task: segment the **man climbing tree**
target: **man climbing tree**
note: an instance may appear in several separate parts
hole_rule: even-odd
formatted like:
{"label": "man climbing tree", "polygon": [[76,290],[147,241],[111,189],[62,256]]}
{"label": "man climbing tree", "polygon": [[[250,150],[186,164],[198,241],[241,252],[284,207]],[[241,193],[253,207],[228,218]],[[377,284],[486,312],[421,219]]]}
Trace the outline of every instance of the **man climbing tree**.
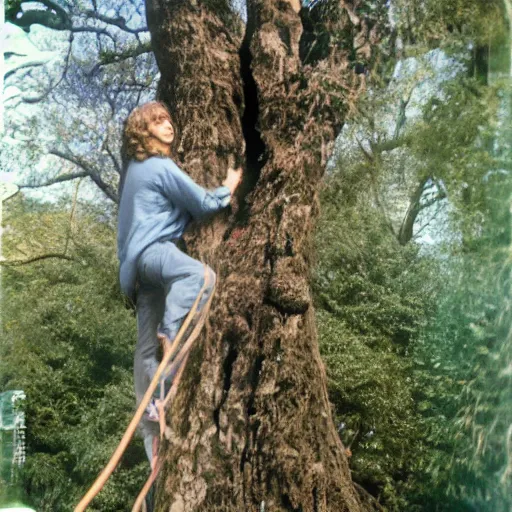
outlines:
{"label": "man climbing tree", "polygon": [[[137,304],[138,341],[135,354],[135,384],[137,399],[141,401],[158,367],[158,337],[164,345],[170,345],[177,335],[184,318],[190,310],[204,283],[204,270],[202,264],[180,251],[174,242],[178,242],[192,219],[201,220],[228,205],[241,177],[241,170],[228,169],[228,174],[221,187],[205,192],[172,162],[171,145],[174,139],[174,129],[168,112],[161,103],[151,102],[135,109],[127,119],[124,135],[125,156],[130,162],[123,178],[118,227],[118,244],[120,264],[120,278],[122,291]],[[151,400],[143,424],[144,441],[150,461],[155,433],[150,423],[159,421],[158,400]],[[198,309],[200,313],[214,288],[215,274],[208,266],[209,285],[203,294]],[[166,375],[169,381],[173,375]]]}
{"label": "man climbing tree", "polygon": [[230,158],[245,159],[244,180],[230,211],[186,237],[188,254],[211,265],[218,275],[218,294],[212,308],[207,334],[193,351],[169,416],[160,453],[165,459],[157,487],[156,510],[189,511],[358,511],[372,508],[358,494],[351,481],[346,456],[334,426],[326,390],[326,378],[318,350],[309,283],[309,269],[312,257],[311,234],[318,213],[317,190],[332,145],[346,112],[363,87],[363,77],[354,73],[356,61],[370,63],[372,46],[377,42],[378,9],[366,12],[365,2],[325,2],[299,12],[287,1],[255,0],[248,2],[248,18],[244,37],[241,22],[226,0],[180,2],[146,0],[147,17],[154,50],[162,76],[158,96],[169,107],[178,127],[177,162],[197,181],[207,187],[219,179]]}
{"label": "man climbing tree", "polygon": [[[123,141],[123,159],[128,163],[120,183],[120,200],[117,238],[121,289],[132,303],[136,303],[138,335],[134,361],[134,379],[138,408],[112,458],[76,508],[76,512],[84,510],[100,490],[119,461],[140,420],[145,449],[152,466],[151,476],[138,497],[133,510],[138,511],[159,470],[158,446],[166,425],[164,416],[167,404],[171,404],[187,362],[190,349],[206,319],[215,288],[216,275],[212,269],[182,252],[177,246],[191,220],[201,221],[227,206],[241,179],[241,169],[229,169],[221,187],[208,191],[198,185],[178,167],[172,159],[171,147],[175,131],[169,112],[161,102],[150,102],[134,109],[126,120]],[[162,346],[163,356],[159,362],[159,342]],[[160,384],[160,395],[153,395]]]}

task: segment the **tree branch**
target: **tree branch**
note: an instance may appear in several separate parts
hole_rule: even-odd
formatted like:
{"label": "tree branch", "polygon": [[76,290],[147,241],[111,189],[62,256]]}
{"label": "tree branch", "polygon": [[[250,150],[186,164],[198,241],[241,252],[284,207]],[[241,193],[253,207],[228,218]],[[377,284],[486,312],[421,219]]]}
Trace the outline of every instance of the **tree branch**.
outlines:
{"label": "tree branch", "polygon": [[366,150],[363,145],[359,138],[356,135],[355,138],[360,149],[363,153],[368,162],[372,163],[374,162],[374,158],[373,155]]}
{"label": "tree branch", "polygon": [[122,30],[134,34],[138,34],[142,32],[147,32],[148,30],[147,26],[139,28],[131,28],[127,26],[125,18],[122,17],[114,18],[107,16],[101,14],[92,10],[88,10],[84,12],[89,18],[93,18],[108,24],[116,26]]}
{"label": "tree branch", "polygon": [[104,194],[116,204],[120,201],[117,193],[106,183],[102,180],[98,174],[94,173],[89,175],[92,180]]}
{"label": "tree branch", "polygon": [[34,104],[39,103],[43,101],[48,98],[49,92],[50,91],[45,91],[44,93],[38,96],[34,97],[21,97],[20,101],[22,102],[20,103],[30,104]]}
{"label": "tree branch", "polygon": [[31,68],[41,66],[45,64],[45,62],[41,61],[34,60],[30,60],[19,64],[12,68],[5,71],[4,74],[4,79],[8,78],[9,77],[21,69],[27,68]]}
{"label": "tree branch", "polygon": [[11,267],[16,266],[20,266],[33,263],[39,261],[55,258],[58,259],[62,259],[70,261],[75,261],[75,258],[62,253],[49,253],[22,260],[0,260],[0,266]]}
{"label": "tree branch", "polygon": [[133,48],[122,51],[118,53],[112,52],[103,52],[100,56],[100,62],[93,67],[90,74],[93,74],[101,67],[108,64],[117,63],[130,58],[134,58],[139,56],[143,54],[152,52],[151,42],[147,42],[138,45]]}
{"label": "tree branch", "polygon": [[79,188],[81,181],[78,182],[75,188],[75,194],[74,194],[72,206],[69,221],[68,229],[66,234],[66,238],[64,250],[64,254],[66,254],[69,246],[69,243],[72,237],[73,233],[73,227],[76,210],[78,195]]}
{"label": "tree branch", "polygon": [[69,19],[69,15],[63,7],[62,7],[57,3],[51,0],[37,0],[41,3],[50,9],[53,10],[60,16],[64,19]]}
{"label": "tree branch", "polygon": [[49,95],[51,91],[57,88],[67,75],[67,71],[69,67],[70,60],[72,49],[73,42],[74,38],[73,32],[70,32],[69,37],[69,45],[67,53],[65,59],[64,68],[61,76],[57,82],[52,88],[53,89],[48,89],[47,94]]}
{"label": "tree branch", "polygon": [[91,171],[87,164],[85,163],[75,156],[64,153],[57,149],[51,149],[48,153],[57,156],[74,164],[77,166],[82,168],[88,174],[86,175],[90,175]]}
{"label": "tree branch", "polygon": [[424,231],[437,216],[440,211],[441,207],[439,201],[437,201],[433,204],[436,204],[436,211],[434,211],[430,218],[425,221],[419,228],[413,236],[414,239],[418,239],[419,235]]}
{"label": "tree branch", "polygon": [[55,184],[73,180],[81,178],[87,177],[90,175],[86,170],[82,172],[72,173],[65,174],[49,180],[39,184],[25,184],[19,185],[19,188],[37,188],[50,186]]}
{"label": "tree branch", "polygon": [[[70,13],[57,3],[51,0],[35,0],[47,7],[48,10],[35,9],[31,9],[24,11],[19,10],[8,14],[14,14],[14,16],[8,16],[8,20],[17,25],[25,29],[30,29],[31,24],[39,24],[57,30],[71,30],[75,32],[90,31],[90,27],[73,27]],[[136,28],[132,28],[127,25],[125,17],[110,17],[99,13],[95,10],[86,10],[82,12],[88,18],[97,20],[110,25],[115,26],[126,32],[137,35],[148,30],[147,26]],[[107,33],[105,29],[96,29],[104,31],[102,33]],[[15,16],[21,13],[20,17]]]}
{"label": "tree branch", "polygon": [[107,140],[105,141],[104,148],[105,150],[109,156],[118,174],[121,175],[122,170],[120,165],[115,156],[111,150]]}
{"label": "tree branch", "polygon": [[430,178],[430,176],[423,176],[420,180],[410,199],[409,206],[399,231],[398,238],[399,243],[404,246],[412,239],[414,223],[418,215],[421,210],[420,201],[426,184]]}
{"label": "tree branch", "polygon": [[387,151],[391,151],[399,147],[406,146],[410,143],[411,137],[406,135],[395,138],[381,142],[376,143],[369,141],[373,152],[380,153]]}
{"label": "tree branch", "polygon": [[118,195],[109,184],[104,181],[99,174],[91,168],[88,164],[77,157],[62,152],[56,149],[51,149],[48,153],[59,157],[70,162],[83,169],[87,174],[103,193],[110,199],[117,204],[119,200]]}
{"label": "tree branch", "polygon": [[400,103],[398,115],[395,127],[395,131],[394,133],[393,140],[398,140],[400,135],[401,130],[405,124],[406,120],[406,109],[412,97],[415,88],[414,84],[410,89],[408,94],[405,99],[401,98]]}
{"label": "tree branch", "polygon": [[112,35],[105,29],[107,28],[92,27],[84,26],[80,26],[76,27],[71,27],[69,30],[74,33],[95,33],[99,35],[104,35],[108,37],[112,40],[114,41],[114,39]]}

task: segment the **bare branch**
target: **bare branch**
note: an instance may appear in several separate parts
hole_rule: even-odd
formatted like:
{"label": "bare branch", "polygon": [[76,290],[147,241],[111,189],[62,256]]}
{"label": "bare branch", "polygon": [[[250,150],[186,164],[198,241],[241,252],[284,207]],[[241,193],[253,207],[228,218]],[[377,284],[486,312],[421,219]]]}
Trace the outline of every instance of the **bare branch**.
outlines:
{"label": "bare branch", "polygon": [[[66,77],[67,71],[69,67],[69,64],[72,51],[72,47],[74,38],[73,32],[70,32],[69,37],[69,45],[68,50],[66,55],[64,69],[61,76],[57,82],[52,88],[53,89],[57,88],[64,79]],[[50,94],[51,90],[49,89],[47,93],[48,94]]]}
{"label": "bare branch", "polygon": [[51,149],[48,153],[57,156],[70,162],[83,169],[88,174],[90,174],[90,170],[87,165],[82,161],[76,157],[72,155],[66,154],[56,149]]}
{"label": "bare branch", "polygon": [[106,151],[110,158],[118,174],[121,175],[121,167],[117,159],[111,150],[109,145],[108,143],[108,139],[106,139],[103,148]]}
{"label": "bare branch", "polygon": [[9,70],[4,73],[4,78],[8,78],[9,77],[21,69],[28,68],[38,67],[43,65],[46,63],[34,60],[31,60],[17,65],[16,68]]}
{"label": "bare branch", "polygon": [[118,194],[114,191],[112,187],[103,181],[100,176],[96,173],[90,173],[90,177],[92,180],[105,195],[115,203],[119,203],[119,199]]}
{"label": "bare branch", "polygon": [[0,260],[0,266],[10,267],[16,266],[20,266],[33,263],[39,261],[55,258],[58,259],[62,259],[70,261],[74,261],[76,259],[63,253],[49,253],[22,260]]}
{"label": "bare branch", "polygon": [[73,228],[76,209],[78,197],[78,193],[81,180],[76,184],[70,215],[68,229],[67,229],[65,245],[64,250],[64,254],[66,254],[69,246],[69,243],[72,237],[73,233]]}
{"label": "bare branch", "polygon": [[118,203],[119,200],[118,195],[110,185],[104,181],[101,177],[90,165],[79,158],[75,156],[64,153],[56,149],[51,149],[48,153],[57,156],[72,163],[81,168],[85,171],[86,175],[92,179],[92,180],[105,195],[114,202]]}
{"label": "bare branch", "polygon": [[139,28],[132,28],[127,26],[125,18],[121,17],[115,18],[103,15],[97,12],[90,10],[85,11],[85,13],[88,17],[93,18],[108,24],[116,26],[122,30],[134,34],[138,34],[142,32],[146,32],[149,30],[146,26]]}
{"label": "bare branch", "polygon": [[64,174],[46,181],[42,183],[36,184],[23,184],[19,185],[19,189],[26,188],[38,188],[50,186],[55,184],[73,180],[81,178],[88,177],[89,174],[87,171],[81,172]]}
{"label": "bare branch", "polygon": [[[24,11],[19,11],[23,14],[18,18],[10,19],[11,22],[25,29],[29,29],[32,24],[40,24],[49,28],[57,30],[70,30],[74,32],[97,32],[112,36],[107,32],[105,28],[101,29],[92,27],[74,27],[71,18],[71,13],[67,12],[64,8],[57,3],[51,0],[36,0],[48,8],[47,10],[35,9],[31,9]],[[95,10],[87,10],[83,12],[89,19],[94,19],[116,27],[128,33],[137,35],[148,30],[146,26],[135,28],[128,27],[126,20],[121,16],[115,18],[103,15],[98,12],[94,3]]]}
{"label": "bare branch", "polygon": [[28,104],[34,104],[39,103],[43,101],[48,98],[49,92],[47,91],[42,94],[38,96],[34,97],[22,97],[20,101],[23,103]]}
{"label": "bare branch", "polygon": [[[373,194],[375,203],[381,212],[387,226],[393,236],[396,236],[393,226],[390,220],[386,210],[381,200],[379,195],[378,188],[373,171],[374,167],[376,164],[374,155],[366,150],[363,145],[360,139],[356,136],[355,138],[361,151],[362,151],[365,157],[369,164],[369,173],[371,180],[371,187]],[[370,146],[373,148],[372,144],[370,142]]]}
{"label": "bare branch", "polygon": [[441,210],[442,205],[441,205],[440,201],[437,201],[433,204],[437,205],[435,210],[432,214],[419,228],[413,235],[413,239],[418,239],[420,235],[431,223],[431,222],[435,220]]}
{"label": "bare branch", "polygon": [[385,510],[380,504],[377,499],[373,496],[360,485],[355,482],[352,482],[361,500],[364,504],[366,506],[366,510],[370,510],[373,512],[384,512]]}
{"label": "bare branch", "polygon": [[95,27],[89,26],[79,26],[77,27],[72,27],[70,28],[71,32],[76,33],[95,33],[99,35],[104,35],[108,37],[112,40],[114,41],[114,37],[104,28]]}

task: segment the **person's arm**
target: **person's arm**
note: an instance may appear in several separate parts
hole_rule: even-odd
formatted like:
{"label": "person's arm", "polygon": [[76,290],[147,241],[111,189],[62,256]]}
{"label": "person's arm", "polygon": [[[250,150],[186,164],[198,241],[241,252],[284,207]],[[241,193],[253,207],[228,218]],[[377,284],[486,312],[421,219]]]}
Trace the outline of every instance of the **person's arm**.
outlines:
{"label": "person's arm", "polygon": [[189,212],[193,218],[200,219],[214,213],[230,204],[231,196],[238,184],[234,182],[232,177],[229,181],[227,178],[222,186],[212,190],[207,190],[198,185],[171,160],[165,160],[166,171],[163,175],[163,189],[164,193],[176,206]]}

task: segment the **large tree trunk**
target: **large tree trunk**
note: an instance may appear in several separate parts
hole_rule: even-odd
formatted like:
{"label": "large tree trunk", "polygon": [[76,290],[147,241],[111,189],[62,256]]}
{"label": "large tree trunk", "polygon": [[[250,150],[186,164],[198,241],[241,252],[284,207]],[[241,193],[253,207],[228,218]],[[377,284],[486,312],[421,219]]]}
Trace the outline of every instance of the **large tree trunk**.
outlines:
{"label": "large tree trunk", "polygon": [[[217,186],[225,174],[230,157],[244,163],[244,179],[231,215],[221,215],[205,227],[195,230],[187,239],[188,253],[212,265],[220,280],[206,332],[194,350],[171,412],[163,446],[165,461],[157,491],[157,511],[269,511],[360,511],[365,509],[354,488],[345,453],[333,423],[326,388],[326,375],[319,353],[309,281],[312,254],[311,237],[318,211],[317,191],[329,153],[347,108],[361,90],[362,80],[351,70],[349,54],[369,57],[371,37],[367,21],[359,20],[349,4],[332,2],[325,15],[332,27],[298,14],[288,1],[254,0],[248,5],[249,19],[244,37],[242,23],[229,11],[228,2],[219,0],[147,0],[147,14],[154,50],[162,76],[158,94],[170,107],[180,127],[179,162],[194,179],[206,187]],[[330,35],[334,28],[346,38],[344,47]],[[313,28],[323,27],[320,43],[314,45]],[[311,29],[303,38],[303,26]]]}

